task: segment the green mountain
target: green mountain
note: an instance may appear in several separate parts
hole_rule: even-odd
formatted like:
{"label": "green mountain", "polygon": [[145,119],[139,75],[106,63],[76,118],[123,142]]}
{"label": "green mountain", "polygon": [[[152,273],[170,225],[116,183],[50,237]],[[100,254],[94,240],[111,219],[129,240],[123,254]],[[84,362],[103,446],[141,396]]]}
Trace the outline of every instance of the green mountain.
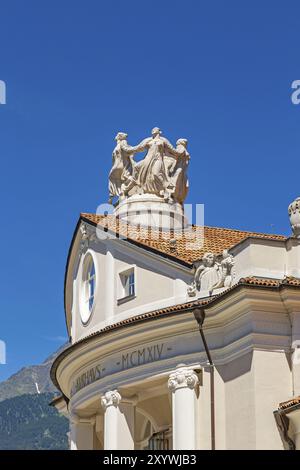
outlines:
{"label": "green mountain", "polygon": [[52,393],[44,393],[42,394],[28,394],[19,396],[5,400],[0,403],[0,450],[56,450],[68,448],[68,434],[69,429],[68,420],[64,417],[59,415],[56,409],[48,405],[53,397]]}
{"label": "green mountain", "polygon": [[64,346],[47,358],[42,364],[25,367],[5,381],[0,383],[0,450],[25,450],[68,449],[68,435],[69,427],[68,420],[59,414],[55,408],[49,405],[54,396],[59,393],[52,383],[50,377],[50,368],[52,363],[56,357],[66,346]]}

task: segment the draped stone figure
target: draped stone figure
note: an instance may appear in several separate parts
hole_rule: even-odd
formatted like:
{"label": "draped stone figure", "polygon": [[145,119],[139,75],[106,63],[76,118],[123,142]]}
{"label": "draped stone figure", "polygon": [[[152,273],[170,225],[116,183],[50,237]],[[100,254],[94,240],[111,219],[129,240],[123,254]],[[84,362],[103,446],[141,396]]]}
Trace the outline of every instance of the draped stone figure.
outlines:
{"label": "draped stone figure", "polygon": [[203,256],[202,263],[196,271],[195,276],[195,283],[198,290],[211,291],[215,285],[219,283],[221,276],[220,264],[216,262],[216,256],[212,253],[207,253]]}
{"label": "draped stone figure", "polygon": [[187,146],[187,139],[178,139],[176,143],[176,150],[175,154],[177,158],[174,163],[174,166],[170,168],[171,182],[172,187],[173,185],[173,190],[171,193],[171,197],[178,203],[182,204],[186,198],[188,192],[189,186],[187,175],[187,168],[190,160],[190,156],[186,148]]}
{"label": "draped stone figure", "polygon": [[114,196],[119,197],[130,183],[131,181],[133,171],[133,167],[135,163],[133,159],[133,154],[137,151],[137,147],[133,147],[127,144],[127,140],[128,134],[119,131],[115,138],[117,143],[112,155],[113,161],[113,165],[111,170],[109,174],[109,203],[112,203]]}
{"label": "draped stone figure", "polygon": [[231,272],[234,265],[234,259],[232,255],[225,249],[222,254],[223,259],[222,260],[220,266],[220,272],[221,274],[219,282],[213,286],[212,290],[215,289],[223,287],[230,287],[232,282],[232,276]]}
{"label": "draped stone figure", "polygon": [[168,186],[170,183],[170,178],[165,163],[164,158],[167,152],[174,154],[176,151],[170,142],[165,138],[161,136],[162,132],[159,128],[155,127],[152,131],[152,137],[144,140],[139,146],[141,150],[147,150],[147,153],[139,168],[137,183],[140,187],[143,193],[155,194],[164,197]]}

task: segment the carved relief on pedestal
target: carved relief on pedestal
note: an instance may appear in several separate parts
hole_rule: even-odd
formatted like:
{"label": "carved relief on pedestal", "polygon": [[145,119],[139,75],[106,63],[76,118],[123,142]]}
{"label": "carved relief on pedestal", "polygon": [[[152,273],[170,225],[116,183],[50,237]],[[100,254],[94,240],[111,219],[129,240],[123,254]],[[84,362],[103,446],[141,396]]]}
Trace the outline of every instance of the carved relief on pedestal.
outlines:
{"label": "carved relief on pedestal", "polygon": [[104,394],[105,395],[101,397],[101,404],[104,409],[105,409],[110,406],[115,406],[115,407],[119,406],[119,405],[121,401],[121,397],[120,393],[116,390],[112,390],[114,391],[109,391]]}
{"label": "carved relief on pedestal", "polygon": [[180,367],[174,372],[170,374],[168,382],[168,387],[171,392],[175,391],[179,388],[187,388],[194,389],[199,382],[199,380],[197,374],[192,370],[185,367]]}
{"label": "carved relief on pedestal", "polygon": [[[176,148],[163,136],[160,129],[156,127],[152,129],[152,136],[143,140],[136,146],[130,146],[127,141],[127,134],[123,132],[119,132],[115,138],[117,143],[113,153],[113,165],[109,175],[109,202],[112,203],[114,198],[116,203],[134,194],[153,194],[164,199],[166,202],[183,204],[188,192],[187,168],[190,158],[187,148],[187,139],[179,139],[176,143]],[[135,155],[143,151],[147,152],[145,158],[138,162],[133,159]]]}
{"label": "carved relief on pedestal", "polygon": [[200,264],[196,269],[193,281],[187,290],[189,296],[196,296],[197,292],[206,291],[211,295],[215,289],[227,287],[230,287],[232,283],[232,270],[234,263],[233,256],[229,254],[228,250],[224,250],[222,254],[222,258],[220,261],[214,253],[205,253]]}

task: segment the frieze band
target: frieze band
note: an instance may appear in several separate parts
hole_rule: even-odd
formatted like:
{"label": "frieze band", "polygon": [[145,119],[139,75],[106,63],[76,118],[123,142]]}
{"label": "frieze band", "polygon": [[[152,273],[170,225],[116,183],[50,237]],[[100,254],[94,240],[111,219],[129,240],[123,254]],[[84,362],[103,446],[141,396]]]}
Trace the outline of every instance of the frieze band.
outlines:
{"label": "frieze band", "polygon": [[[136,349],[130,352],[122,354],[115,364],[120,371],[122,371],[142,365],[161,360],[166,349],[164,343],[159,343],[151,346],[146,346],[140,349]],[[80,390],[93,383],[103,378],[108,374],[112,373],[112,371],[106,369],[112,369],[112,367],[105,367],[104,363],[100,363],[89,369],[76,378],[72,385],[71,396],[72,396]],[[167,348],[168,351],[171,348]]]}

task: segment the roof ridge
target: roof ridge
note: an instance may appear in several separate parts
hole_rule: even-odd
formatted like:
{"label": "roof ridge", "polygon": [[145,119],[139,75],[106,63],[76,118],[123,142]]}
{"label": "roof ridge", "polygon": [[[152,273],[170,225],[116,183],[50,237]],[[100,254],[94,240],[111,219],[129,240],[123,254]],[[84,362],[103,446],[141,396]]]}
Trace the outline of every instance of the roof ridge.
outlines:
{"label": "roof ridge", "polygon": [[[287,238],[287,236],[279,233],[271,233],[254,231],[248,230],[244,230],[235,228],[225,227],[221,227],[209,225],[205,225],[202,227],[215,230],[221,230],[225,231],[241,233],[255,235],[263,235],[273,237],[280,237]],[[99,217],[102,219],[110,216],[116,218],[113,214],[101,214],[85,212],[81,212],[80,215],[82,217],[87,216],[85,215]],[[126,225],[134,227],[134,225],[119,219],[118,218],[119,222],[120,222]],[[192,224],[190,225],[194,228],[201,227],[201,225]]]}
{"label": "roof ridge", "polygon": [[232,231],[240,233],[260,235],[264,235],[278,237],[282,237],[286,238],[286,236],[281,234],[268,233],[264,232],[260,232],[247,230],[235,229],[236,228],[220,227],[204,225],[204,227],[210,228],[213,229],[218,229],[232,232]]}

